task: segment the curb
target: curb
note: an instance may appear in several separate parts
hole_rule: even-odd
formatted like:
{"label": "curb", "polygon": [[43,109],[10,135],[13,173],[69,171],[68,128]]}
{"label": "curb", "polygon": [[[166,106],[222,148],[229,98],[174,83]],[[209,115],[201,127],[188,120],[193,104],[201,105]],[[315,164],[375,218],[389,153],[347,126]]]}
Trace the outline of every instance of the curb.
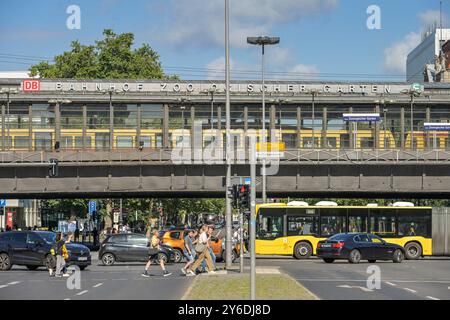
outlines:
{"label": "curb", "polygon": [[320,297],[313,293],[302,284],[290,275],[290,274],[283,272],[280,269],[281,274],[282,274],[286,276],[297,283],[300,286],[309,294],[315,298],[314,300],[321,300],[321,298]]}
{"label": "curb", "polygon": [[198,277],[194,277],[194,278],[189,287],[185,293],[181,298],[180,300],[188,300],[187,298],[192,290],[192,289],[195,285],[198,279]]}

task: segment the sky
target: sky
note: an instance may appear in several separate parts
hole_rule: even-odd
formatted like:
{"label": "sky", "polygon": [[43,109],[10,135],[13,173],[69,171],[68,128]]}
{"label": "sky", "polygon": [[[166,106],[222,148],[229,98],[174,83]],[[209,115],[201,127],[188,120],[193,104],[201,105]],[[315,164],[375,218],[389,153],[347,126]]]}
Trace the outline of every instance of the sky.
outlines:
{"label": "sky", "polygon": [[[279,36],[281,40],[279,45],[267,47],[266,54],[267,78],[275,80],[382,80],[405,81],[406,56],[420,41],[421,33],[439,19],[439,0],[230,0],[230,33],[232,80],[255,79],[260,78],[261,52],[259,48],[246,44],[246,37],[262,35]],[[169,74],[177,74],[183,79],[223,79],[224,59],[224,0],[69,0],[26,0],[18,1],[0,0],[0,71],[12,71],[25,70],[41,59],[50,59],[70,48],[70,42],[77,39],[84,44],[93,44],[95,40],[101,39],[103,29],[112,28],[116,33],[131,32],[135,34],[135,47],[147,43],[159,53],[164,70]],[[367,27],[368,9],[372,5],[377,5],[380,9],[381,28],[371,30]],[[80,29],[69,29],[65,24],[70,15],[66,11],[71,4],[80,7]],[[443,0],[444,26],[450,13],[450,0]]]}

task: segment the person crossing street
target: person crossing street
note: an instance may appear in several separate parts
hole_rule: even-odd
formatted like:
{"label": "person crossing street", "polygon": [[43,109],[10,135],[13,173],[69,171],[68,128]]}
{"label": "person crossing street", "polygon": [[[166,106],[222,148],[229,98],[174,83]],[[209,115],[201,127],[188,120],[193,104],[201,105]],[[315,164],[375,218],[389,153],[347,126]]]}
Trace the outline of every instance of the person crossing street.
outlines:
{"label": "person crossing street", "polygon": [[158,231],[159,230],[155,229],[151,232],[152,236],[149,243],[148,260],[147,264],[146,264],[144,272],[142,274],[143,277],[149,277],[152,275],[148,273],[148,271],[152,263],[152,261],[158,264],[158,260],[162,270],[163,270],[163,275],[164,277],[169,276],[172,274],[166,270],[165,265],[163,259],[158,259],[160,249],[160,239],[158,236]]}

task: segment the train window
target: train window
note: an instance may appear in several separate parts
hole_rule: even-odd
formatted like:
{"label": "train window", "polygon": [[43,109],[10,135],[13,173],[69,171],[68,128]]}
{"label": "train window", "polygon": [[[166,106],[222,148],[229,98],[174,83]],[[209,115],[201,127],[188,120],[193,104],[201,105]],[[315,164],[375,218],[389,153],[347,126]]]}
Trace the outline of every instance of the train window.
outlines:
{"label": "train window", "polygon": [[152,140],[150,136],[141,136],[140,139],[142,143],[143,141],[143,146],[144,148],[148,148],[152,147]]}
{"label": "train window", "polygon": [[374,141],[372,137],[361,137],[360,140],[361,148],[374,148]]}
{"label": "train window", "polygon": [[157,133],[156,135],[156,139],[155,144],[156,142],[156,148],[162,148],[163,146],[163,137],[162,133]]}
{"label": "train window", "polygon": [[51,150],[52,148],[52,133],[36,133],[35,136],[35,149],[38,150]]}
{"label": "train window", "polygon": [[3,147],[3,138],[5,142],[5,147],[11,146],[12,144],[12,137],[10,136],[5,136],[1,138],[0,139],[0,147]]}
{"label": "train window", "polygon": [[[313,138],[311,137],[304,137],[303,140],[303,147],[306,148],[313,148]],[[318,134],[315,138],[314,136],[314,144],[316,148],[319,147],[320,141],[320,137]]]}
{"label": "train window", "polygon": [[340,148],[349,148],[350,146],[350,135],[348,134],[341,134],[340,137]]}
{"label": "train window", "polygon": [[398,211],[398,236],[418,236],[431,237],[431,214],[428,212],[423,212],[423,210],[405,210],[403,209]]}
{"label": "train window", "polygon": [[66,149],[71,149],[73,146],[73,138],[71,137],[63,136],[61,139],[61,148]]}
{"label": "train window", "polygon": [[14,147],[18,149],[28,149],[29,147],[29,137],[27,136],[16,136],[14,139]]}
{"label": "train window", "polygon": [[384,236],[388,237],[397,236],[396,217],[396,209],[370,209],[370,229],[371,233],[373,233],[382,237]]}
{"label": "train window", "polygon": [[337,138],[335,137],[327,137],[326,140],[326,145],[325,143],[326,148],[336,148],[337,146]]}
{"label": "train window", "polygon": [[133,146],[133,137],[131,136],[119,136],[115,139],[117,139],[116,146],[118,148],[132,148]]}
{"label": "train window", "polygon": [[285,148],[290,149],[296,148],[297,138],[297,134],[283,134],[282,136],[282,140],[285,144]]}
{"label": "train window", "polygon": [[445,138],[445,149],[449,150],[450,148],[450,138]]}
{"label": "train window", "polygon": [[95,138],[95,144],[96,150],[109,149],[110,143],[110,137],[109,133],[96,133]]}

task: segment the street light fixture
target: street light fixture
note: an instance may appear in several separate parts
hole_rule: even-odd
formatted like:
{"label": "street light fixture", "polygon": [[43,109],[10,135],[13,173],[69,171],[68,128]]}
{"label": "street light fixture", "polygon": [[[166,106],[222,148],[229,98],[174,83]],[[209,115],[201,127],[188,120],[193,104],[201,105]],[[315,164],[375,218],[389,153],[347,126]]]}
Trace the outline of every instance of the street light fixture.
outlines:
{"label": "street light fixture", "polygon": [[[265,116],[265,64],[264,60],[265,52],[265,45],[274,45],[280,43],[280,37],[258,36],[260,37],[247,37],[247,44],[257,45],[261,46],[262,52],[261,68],[262,80],[262,139],[263,145],[266,146],[266,141]],[[262,197],[263,203],[267,203],[266,184],[266,170],[265,159],[263,156],[262,163]]]}
{"label": "street light fixture", "polygon": [[[7,98],[6,100],[7,106],[7,114],[8,120],[6,128],[7,128],[8,145],[8,149],[10,149],[12,141],[12,138],[10,141],[10,124],[9,126],[10,120],[10,101],[11,103],[10,95],[13,94],[17,94],[18,90],[16,89],[8,88],[4,88],[0,90],[0,93],[5,94]],[[6,137],[3,131],[2,134],[2,148],[5,148],[5,143]],[[3,130],[3,125],[2,127],[2,132]]]}
{"label": "street light fixture", "polygon": [[213,127],[214,106],[214,94],[222,92],[218,89],[213,87],[212,88],[201,91],[201,93],[211,95],[211,132],[214,128]]}

